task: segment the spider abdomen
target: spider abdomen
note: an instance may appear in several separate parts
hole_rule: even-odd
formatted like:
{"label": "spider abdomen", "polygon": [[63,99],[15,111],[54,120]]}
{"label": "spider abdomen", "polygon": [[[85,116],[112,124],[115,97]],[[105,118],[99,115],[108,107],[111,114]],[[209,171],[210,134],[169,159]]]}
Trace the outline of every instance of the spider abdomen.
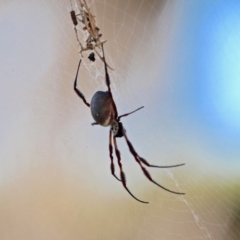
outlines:
{"label": "spider abdomen", "polygon": [[97,123],[102,126],[109,126],[115,118],[116,117],[116,113],[113,106],[112,100],[109,94],[109,92],[98,91],[93,95],[90,106],[91,110],[91,115],[92,113],[93,118],[96,122]]}

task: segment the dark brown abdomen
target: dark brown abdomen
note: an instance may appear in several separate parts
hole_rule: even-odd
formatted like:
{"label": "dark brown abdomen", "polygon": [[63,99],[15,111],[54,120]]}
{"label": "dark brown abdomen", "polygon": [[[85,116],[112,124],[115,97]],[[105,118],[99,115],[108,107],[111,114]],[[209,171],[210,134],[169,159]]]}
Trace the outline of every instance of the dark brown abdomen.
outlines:
{"label": "dark brown abdomen", "polygon": [[109,126],[115,118],[116,116],[116,114],[114,110],[112,100],[109,94],[109,92],[98,91],[93,95],[90,106],[91,110],[91,115],[92,113],[93,118],[99,125],[104,126]]}

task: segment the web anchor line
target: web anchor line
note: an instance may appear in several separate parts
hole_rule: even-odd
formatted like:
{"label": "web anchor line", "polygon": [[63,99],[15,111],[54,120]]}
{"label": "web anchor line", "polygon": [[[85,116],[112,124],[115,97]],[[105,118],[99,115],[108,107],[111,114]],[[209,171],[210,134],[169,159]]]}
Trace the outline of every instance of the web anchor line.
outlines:
{"label": "web anchor line", "polygon": [[[212,237],[208,229],[206,228],[208,227],[202,226],[202,222],[203,222],[201,218],[196,214],[193,208],[192,208],[190,203],[189,203],[184,195],[180,195],[182,196],[178,196],[179,200],[185,203],[185,204],[190,211],[196,223],[199,228],[200,229],[205,232],[205,233],[208,238],[208,239],[212,240]],[[169,170],[166,170],[167,174],[174,183],[176,187],[179,187],[179,185],[173,175]]]}

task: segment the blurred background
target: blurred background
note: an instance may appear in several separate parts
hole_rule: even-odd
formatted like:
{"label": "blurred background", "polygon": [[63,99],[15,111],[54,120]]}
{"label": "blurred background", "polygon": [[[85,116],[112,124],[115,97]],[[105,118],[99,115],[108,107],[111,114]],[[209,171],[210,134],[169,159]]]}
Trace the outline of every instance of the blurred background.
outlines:
{"label": "blurred background", "polygon": [[[93,121],[89,110],[73,90],[73,84],[80,55],[73,26],[69,12],[77,9],[74,0],[47,1],[43,0],[0,0],[0,66],[1,70],[0,111],[0,240],[57,239],[169,239],[174,240],[197,239],[240,240],[240,66],[240,2],[236,0],[191,1],[141,0],[94,0],[88,1],[103,36],[108,41],[105,45],[107,62],[115,69],[109,72],[112,82],[112,90],[120,115],[144,105],[144,109],[122,120],[130,140],[139,154],[155,165],[187,164],[183,167],[168,169],[148,169],[154,180],[171,190],[187,192],[183,197],[166,192],[148,181],[130,153],[124,139],[117,139],[129,188],[137,198],[151,202],[147,205],[135,201],[111,174],[108,147],[108,128],[90,125]],[[89,61],[85,53],[79,75],[78,86],[89,101],[97,90],[106,90],[103,67],[99,58],[94,64]],[[77,30],[81,36],[81,24]],[[116,172],[119,174],[116,162]]]}

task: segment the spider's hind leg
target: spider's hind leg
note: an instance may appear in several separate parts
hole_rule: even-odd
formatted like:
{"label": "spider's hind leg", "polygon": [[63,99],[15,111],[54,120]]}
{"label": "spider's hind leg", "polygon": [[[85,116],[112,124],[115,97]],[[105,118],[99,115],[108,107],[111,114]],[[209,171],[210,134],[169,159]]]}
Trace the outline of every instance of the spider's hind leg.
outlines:
{"label": "spider's hind leg", "polygon": [[110,79],[108,72],[108,68],[105,57],[104,48],[102,43],[101,47],[102,46],[103,59],[105,72],[105,80],[108,90],[110,97],[111,97],[114,110],[114,111],[116,114],[117,117],[118,115],[118,113],[116,105],[112,95],[110,84],[111,84]]}
{"label": "spider's hind leg", "polygon": [[85,97],[81,91],[77,88],[77,84],[78,74],[81,62],[81,58],[78,65],[78,66],[76,75],[74,83],[74,90],[76,93],[83,101],[89,108],[90,106],[90,104],[86,101]]}

